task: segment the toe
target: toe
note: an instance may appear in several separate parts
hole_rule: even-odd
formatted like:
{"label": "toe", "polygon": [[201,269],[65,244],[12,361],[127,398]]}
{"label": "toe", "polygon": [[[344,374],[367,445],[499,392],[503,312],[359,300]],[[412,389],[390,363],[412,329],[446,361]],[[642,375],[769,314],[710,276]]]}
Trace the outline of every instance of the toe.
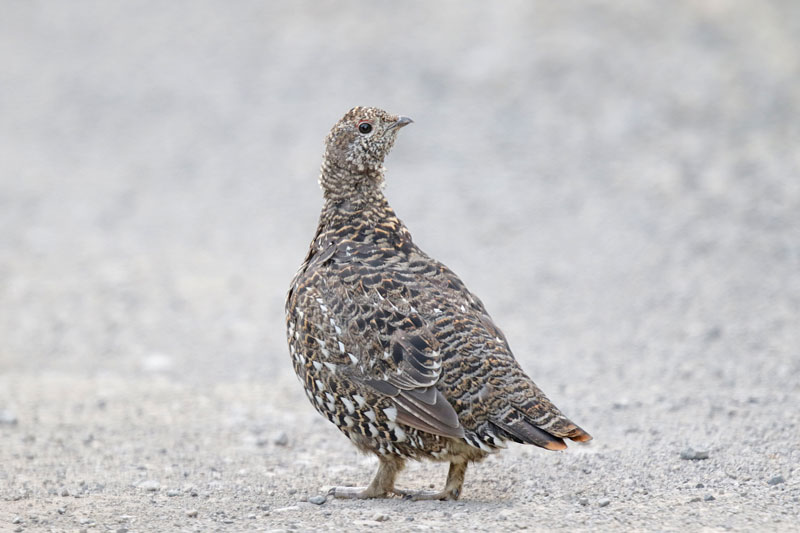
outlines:
{"label": "toe", "polygon": [[458,495],[453,493],[453,491],[442,491],[438,492],[434,491],[413,491],[400,489],[396,489],[392,492],[406,500],[418,501],[429,500],[453,500],[457,499]]}
{"label": "toe", "polygon": [[328,495],[334,498],[341,499],[360,499],[381,498],[388,497],[387,493],[372,489],[372,487],[333,487],[328,491]]}

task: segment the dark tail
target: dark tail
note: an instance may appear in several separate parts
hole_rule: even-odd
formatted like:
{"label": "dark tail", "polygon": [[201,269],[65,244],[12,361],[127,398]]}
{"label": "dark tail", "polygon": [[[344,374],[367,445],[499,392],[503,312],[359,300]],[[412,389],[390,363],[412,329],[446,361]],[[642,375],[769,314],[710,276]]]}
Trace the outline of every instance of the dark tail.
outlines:
{"label": "dark tail", "polygon": [[502,419],[491,418],[491,422],[513,440],[521,443],[532,444],[550,450],[561,450],[566,448],[563,438],[567,438],[579,442],[585,442],[592,439],[591,435],[573,423],[557,411],[550,411],[536,418],[530,416],[517,409],[512,409],[510,413]]}

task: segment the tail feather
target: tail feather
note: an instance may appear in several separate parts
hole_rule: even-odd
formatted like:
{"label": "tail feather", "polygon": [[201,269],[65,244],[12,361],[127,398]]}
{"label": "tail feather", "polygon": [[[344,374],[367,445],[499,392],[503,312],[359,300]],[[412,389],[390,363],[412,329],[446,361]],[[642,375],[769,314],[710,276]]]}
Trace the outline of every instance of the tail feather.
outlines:
{"label": "tail feather", "polygon": [[574,441],[579,442],[586,442],[591,441],[593,437],[584,430],[578,426],[574,426],[574,430],[570,431],[572,432],[565,436]]}
{"label": "tail feather", "polygon": [[502,420],[492,418],[491,422],[510,436],[512,439],[522,443],[531,444],[550,450],[561,450],[566,448],[566,445],[561,438],[539,428],[532,424],[522,416],[510,418]]}
{"label": "tail feather", "polygon": [[557,412],[550,412],[551,416],[537,424],[534,419],[522,411],[514,409],[503,418],[491,418],[491,423],[508,435],[511,439],[521,443],[532,444],[550,450],[561,450],[567,447],[564,442],[564,438],[579,442],[585,442],[592,439],[591,435]]}

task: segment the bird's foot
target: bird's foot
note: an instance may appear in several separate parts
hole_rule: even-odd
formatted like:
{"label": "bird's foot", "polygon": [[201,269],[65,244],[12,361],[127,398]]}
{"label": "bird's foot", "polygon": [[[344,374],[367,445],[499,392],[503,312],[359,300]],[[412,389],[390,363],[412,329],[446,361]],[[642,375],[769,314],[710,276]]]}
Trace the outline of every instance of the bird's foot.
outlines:
{"label": "bird's foot", "polygon": [[383,498],[389,497],[388,493],[381,490],[377,490],[371,486],[367,487],[332,487],[327,494],[332,497],[342,499],[360,499]]}
{"label": "bird's foot", "polygon": [[393,490],[393,494],[400,496],[404,499],[413,501],[430,500],[457,500],[460,495],[460,488],[454,488],[456,489],[437,491],[417,491],[398,489]]}
{"label": "bird's foot", "polygon": [[360,499],[387,498],[393,495],[398,496],[406,500],[414,501],[431,500],[457,500],[460,495],[460,490],[456,489],[439,491],[419,491],[399,489],[393,489],[389,492],[374,489],[371,487],[333,487],[327,491],[327,495],[334,498],[343,499]]}

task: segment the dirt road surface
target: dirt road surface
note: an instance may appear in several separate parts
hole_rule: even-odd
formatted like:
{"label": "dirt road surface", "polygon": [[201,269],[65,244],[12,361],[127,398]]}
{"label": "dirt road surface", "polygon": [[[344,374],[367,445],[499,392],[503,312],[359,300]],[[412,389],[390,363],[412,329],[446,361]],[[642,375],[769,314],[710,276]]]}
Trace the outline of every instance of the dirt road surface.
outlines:
{"label": "dirt road surface", "polygon": [[[796,2],[554,3],[550,2],[86,2],[6,2],[0,20],[0,531],[510,531],[800,531],[800,11]],[[360,455],[338,431],[314,412],[292,372],[284,337],[283,296],[312,236],[322,199],[316,182],[324,135],[352,105],[375,105],[413,117],[387,162],[387,196],[422,248],[455,270],[484,301],[528,373],[568,415],[594,435],[594,442],[559,453],[515,445],[468,470],[462,499],[456,502],[316,501],[330,485],[365,485],[373,475],[376,459]],[[417,462],[400,477],[403,488],[441,487],[446,465]]]}

